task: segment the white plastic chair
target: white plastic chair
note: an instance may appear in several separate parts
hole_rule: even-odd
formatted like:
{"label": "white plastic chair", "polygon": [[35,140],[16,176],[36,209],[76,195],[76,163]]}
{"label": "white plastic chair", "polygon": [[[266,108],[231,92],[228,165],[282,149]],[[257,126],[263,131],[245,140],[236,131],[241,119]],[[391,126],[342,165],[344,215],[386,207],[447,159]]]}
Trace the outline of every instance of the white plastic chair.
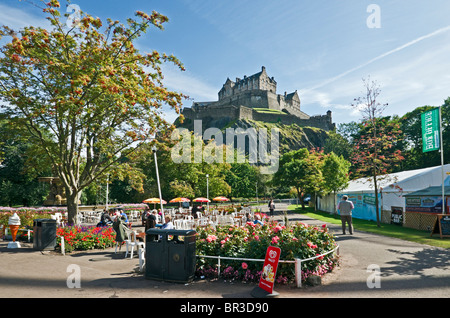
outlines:
{"label": "white plastic chair", "polygon": [[137,241],[136,235],[136,231],[131,230],[125,227],[124,227],[127,234],[127,240],[125,240],[126,246],[126,251],[125,258],[127,258],[129,251],[131,255],[130,258],[131,259],[133,258],[134,248],[137,247],[139,254],[139,249],[144,248],[145,250],[145,243]]}
{"label": "white plastic chair", "polygon": [[173,220],[174,228],[177,229],[183,229],[183,221],[185,220],[181,219],[175,219],[177,220]]}
{"label": "white plastic chair", "polygon": [[135,222],[135,221],[137,222],[139,218],[138,217],[138,211],[132,210],[131,209],[129,216],[129,221],[131,222]]}
{"label": "white plastic chair", "polygon": [[84,214],[82,212],[78,212],[76,217],[76,221],[78,225],[79,224],[85,223],[85,219],[86,221]]}

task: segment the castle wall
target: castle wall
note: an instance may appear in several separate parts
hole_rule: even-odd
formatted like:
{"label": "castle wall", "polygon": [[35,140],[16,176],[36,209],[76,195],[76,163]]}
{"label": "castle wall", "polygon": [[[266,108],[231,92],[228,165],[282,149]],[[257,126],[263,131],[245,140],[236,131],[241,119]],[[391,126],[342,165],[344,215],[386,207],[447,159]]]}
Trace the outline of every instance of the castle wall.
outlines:
{"label": "castle wall", "polygon": [[222,106],[231,104],[237,106],[244,106],[252,108],[269,108],[270,100],[268,96],[269,92],[260,90],[250,90],[248,91],[241,92],[238,94],[234,95],[223,98],[214,105],[218,106]]}
{"label": "castle wall", "polygon": [[239,117],[239,108],[235,106],[231,105],[215,106],[207,105],[209,106],[194,106],[191,108],[183,108],[182,112],[185,117],[192,120],[199,119],[204,119],[208,118],[211,119],[228,118],[231,120],[235,119]]}
{"label": "castle wall", "polygon": [[271,123],[281,123],[287,125],[296,124],[300,126],[306,126],[320,128],[327,131],[332,130],[336,127],[332,122],[331,114],[330,110],[326,115],[308,117],[310,116],[304,114],[305,118],[300,118],[300,117],[288,114],[279,114],[261,113],[254,110],[252,108],[241,106],[239,107],[222,105],[224,106],[205,106],[199,107],[185,108],[181,111],[185,117],[193,121],[197,119],[229,121],[241,119],[260,121]]}

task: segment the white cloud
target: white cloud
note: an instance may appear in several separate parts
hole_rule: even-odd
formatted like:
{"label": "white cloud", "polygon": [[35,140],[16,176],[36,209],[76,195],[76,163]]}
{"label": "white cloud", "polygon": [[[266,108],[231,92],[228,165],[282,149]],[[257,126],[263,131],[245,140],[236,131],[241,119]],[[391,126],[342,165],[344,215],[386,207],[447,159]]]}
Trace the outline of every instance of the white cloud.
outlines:
{"label": "white cloud", "polygon": [[2,4],[0,4],[0,24],[8,26],[15,30],[24,28],[26,26],[33,26],[37,27],[48,28],[50,25],[49,21],[43,16],[39,17],[31,14],[26,11],[27,10],[15,8]]}
{"label": "white cloud", "polygon": [[217,95],[218,89],[210,84],[198,78],[194,75],[186,71],[183,72],[178,69],[170,66],[166,67],[166,65],[163,69],[164,79],[164,84],[169,88],[187,95],[192,98],[198,101],[214,101],[218,99]]}
{"label": "white cloud", "polygon": [[380,60],[393,54],[399,52],[420,42],[424,40],[428,39],[445,32],[450,31],[450,25],[439,29],[426,35],[417,38],[407,43],[396,48],[386,52],[364,63],[350,69],[324,81],[321,83],[309,89],[314,90],[325,86],[345,77],[346,76],[375,62]]}

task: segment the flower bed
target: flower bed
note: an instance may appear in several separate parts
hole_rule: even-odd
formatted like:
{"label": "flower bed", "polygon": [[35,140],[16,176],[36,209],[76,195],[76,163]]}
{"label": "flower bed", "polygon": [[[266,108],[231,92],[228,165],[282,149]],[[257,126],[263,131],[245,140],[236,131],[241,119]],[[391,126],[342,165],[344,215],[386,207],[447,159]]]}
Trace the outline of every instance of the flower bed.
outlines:
{"label": "flower bed", "polygon": [[13,215],[15,211],[20,218],[21,222],[21,227],[24,228],[29,227],[27,228],[32,228],[34,219],[46,219],[46,218],[50,219],[52,214],[57,213],[52,210],[44,209],[38,209],[28,208],[9,210],[0,207],[0,225],[8,226],[9,217]]}
{"label": "flower bed", "polygon": [[68,226],[70,227],[58,228],[57,231],[57,246],[61,246],[61,237],[64,237],[65,247],[65,252],[71,252],[75,250],[103,249],[114,246],[116,234],[112,228],[113,227],[80,226]]}
{"label": "flower bed", "polygon": [[[281,250],[280,260],[295,260],[295,258],[305,259],[323,254],[335,248],[336,244],[333,236],[328,231],[325,225],[321,227],[309,226],[303,223],[296,223],[287,228],[276,223],[265,222],[263,226],[248,223],[244,226],[223,226],[216,229],[209,227],[197,229],[197,255],[217,256],[252,259],[264,259],[268,246],[278,246]],[[221,274],[224,279],[257,282],[260,278],[263,262],[249,261],[221,260]],[[310,261],[302,263],[302,279],[304,280],[310,275],[317,275],[322,276],[333,269],[337,264],[338,259],[333,253],[326,255]],[[196,275],[209,278],[217,277],[217,259],[198,257],[197,262]],[[293,264],[279,262],[276,283],[292,283],[295,279],[295,269]]]}

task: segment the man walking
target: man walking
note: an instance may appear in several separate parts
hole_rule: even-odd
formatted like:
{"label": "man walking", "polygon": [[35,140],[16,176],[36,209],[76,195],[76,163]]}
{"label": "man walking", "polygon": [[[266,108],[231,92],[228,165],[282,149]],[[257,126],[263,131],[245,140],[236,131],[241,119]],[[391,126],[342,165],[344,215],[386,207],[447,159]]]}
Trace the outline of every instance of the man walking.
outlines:
{"label": "man walking", "polygon": [[340,211],[340,215],[342,224],[342,232],[345,236],[346,232],[346,223],[348,224],[349,228],[349,233],[353,235],[352,218],[352,211],[354,208],[354,206],[352,202],[348,200],[348,196],[344,195],[336,208]]}

